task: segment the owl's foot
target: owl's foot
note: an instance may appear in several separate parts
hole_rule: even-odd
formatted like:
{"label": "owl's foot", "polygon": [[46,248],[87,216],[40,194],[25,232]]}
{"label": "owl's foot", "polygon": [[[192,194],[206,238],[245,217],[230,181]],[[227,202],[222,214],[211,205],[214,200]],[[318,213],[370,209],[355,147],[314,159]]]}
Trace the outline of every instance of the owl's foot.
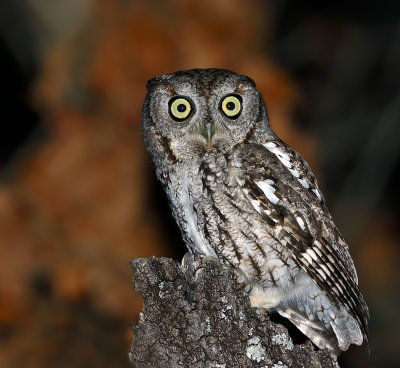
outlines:
{"label": "owl's foot", "polygon": [[206,266],[207,263],[211,263],[222,269],[227,272],[234,274],[238,283],[243,285],[243,290],[247,293],[251,293],[253,288],[253,284],[242,270],[223,263],[218,259],[214,257],[207,256],[200,254],[194,254],[187,252],[183,258],[182,263],[182,268],[185,272],[188,277],[190,272],[190,278],[195,281]]}
{"label": "owl's foot", "polygon": [[240,269],[238,268],[234,268],[230,266],[226,265],[223,264],[223,269],[234,274],[238,283],[242,285],[243,285],[243,290],[247,293],[251,293],[251,292],[253,288],[253,284],[249,279],[247,275]]}

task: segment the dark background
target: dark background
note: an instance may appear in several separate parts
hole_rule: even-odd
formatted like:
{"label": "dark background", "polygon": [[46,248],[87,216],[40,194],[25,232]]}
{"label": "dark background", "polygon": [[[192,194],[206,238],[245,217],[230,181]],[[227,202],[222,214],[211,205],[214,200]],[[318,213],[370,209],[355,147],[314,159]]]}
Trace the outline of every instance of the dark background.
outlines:
{"label": "dark background", "polygon": [[0,4],[0,106],[1,110],[0,169],[0,366],[5,367],[42,367],[127,366],[127,354],[132,338],[131,325],[141,309],[141,299],[130,288],[129,258],[146,256],[168,256],[180,259],[185,250],[143,145],[140,133],[140,113],[147,79],[160,74],[197,67],[220,67],[247,74],[255,80],[267,103],[274,131],[308,160],[319,179],[330,209],[349,245],[359,273],[360,287],[370,307],[370,356],[365,349],[353,347],[341,357],[342,367],[400,367],[400,354],[398,343],[400,295],[399,280],[399,238],[400,207],[399,190],[400,148],[400,11],[396,1],[333,2],[327,5],[319,1],[183,1],[31,0],[21,1],[3,0]]}

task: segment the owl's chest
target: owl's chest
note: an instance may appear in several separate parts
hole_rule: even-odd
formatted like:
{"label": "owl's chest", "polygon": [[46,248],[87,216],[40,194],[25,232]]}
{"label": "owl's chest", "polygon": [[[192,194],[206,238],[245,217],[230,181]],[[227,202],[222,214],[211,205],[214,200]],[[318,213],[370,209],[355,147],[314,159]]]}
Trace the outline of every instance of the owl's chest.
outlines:
{"label": "owl's chest", "polygon": [[269,234],[260,217],[244,194],[242,189],[238,183],[238,179],[234,168],[229,165],[224,156],[207,160],[177,170],[170,175],[170,184],[167,191],[169,195],[174,215],[181,229],[186,242],[191,249],[207,255],[229,260],[230,263],[239,264],[242,258],[240,252],[245,248],[247,253],[252,254],[256,241],[262,241],[266,244]]}
{"label": "owl's chest", "polygon": [[168,174],[167,193],[169,197],[174,216],[181,229],[187,245],[193,251],[200,252],[208,256],[217,257],[214,244],[221,242],[221,232],[225,231],[228,218],[231,212],[229,198],[238,196],[239,190],[237,184],[231,177],[231,171],[228,166],[225,157],[213,157],[178,167]]}

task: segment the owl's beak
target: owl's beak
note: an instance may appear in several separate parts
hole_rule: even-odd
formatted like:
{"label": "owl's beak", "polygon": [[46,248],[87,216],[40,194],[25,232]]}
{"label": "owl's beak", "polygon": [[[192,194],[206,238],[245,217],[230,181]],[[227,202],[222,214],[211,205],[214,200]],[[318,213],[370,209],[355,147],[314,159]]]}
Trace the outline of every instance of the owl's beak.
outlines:
{"label": "owl's beak", "polygon": [[208,146],[209,147],[211,147],[212,138],[214,134],[214,131],[212,127],[211,123],[207,122],[203,128],[202,131],[202,135],[206,138]]}

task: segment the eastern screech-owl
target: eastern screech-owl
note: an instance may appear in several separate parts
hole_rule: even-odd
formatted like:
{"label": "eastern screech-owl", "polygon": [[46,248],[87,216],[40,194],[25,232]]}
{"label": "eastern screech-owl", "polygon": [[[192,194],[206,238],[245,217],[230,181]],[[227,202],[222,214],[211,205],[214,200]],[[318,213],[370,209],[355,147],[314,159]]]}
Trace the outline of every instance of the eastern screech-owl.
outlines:
{"label": "eastern screech-owl", "polygon": [[337,228],[328,210],[316,180],[309,166],[300,155],[279,139],[270,128],[264,101],[250,78],[230,71],[217,69],[195,69],[160,76],[150,80],[147,85],[148,93],[143,106],[143,129],[146,145],[153,157],[158,177],[166,190],[174,216],[182,232],[184,240],[190,251],[217,258],[225,264],[245,274],[251,287],[250,299],[252,306],[267,309],[287,318],[319,347],[336,353],[352,344],[361,345],[366,338],[368,309],[358,287],[357,274],[346,243]]}

